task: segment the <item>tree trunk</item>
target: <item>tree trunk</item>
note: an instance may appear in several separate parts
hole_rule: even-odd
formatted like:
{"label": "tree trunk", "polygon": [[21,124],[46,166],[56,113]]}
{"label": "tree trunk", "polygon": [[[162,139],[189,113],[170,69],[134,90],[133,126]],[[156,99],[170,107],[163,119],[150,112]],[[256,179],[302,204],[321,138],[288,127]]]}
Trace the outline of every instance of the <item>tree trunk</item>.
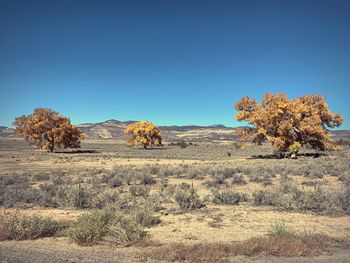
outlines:
{"label": "tree trunk", "polygon": [[49,151],[52,153],[54,149],[54,145],[50,145],[49,147]]}

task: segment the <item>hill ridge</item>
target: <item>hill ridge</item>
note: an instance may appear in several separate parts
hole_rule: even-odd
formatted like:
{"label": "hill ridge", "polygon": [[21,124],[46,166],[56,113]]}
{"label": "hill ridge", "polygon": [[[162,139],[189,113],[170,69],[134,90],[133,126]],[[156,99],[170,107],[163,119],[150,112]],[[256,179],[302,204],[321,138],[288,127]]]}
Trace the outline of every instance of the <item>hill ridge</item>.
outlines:
{"label": "hill ridge", "polygon": [[[167,141],[185,140],[188,141],[229,141],[236,140],[237,136],[234,131],[240,127],[228,127],[222,124],[204,125],[190,125],[167,125],[159,126],[163,135],[163,138]],[[132,120],[128,121],[121,121],[114,119],[110,119],[102,122],[92,123],[84,123],[76,125],[84,132],[87,139],[100,139],[105,140],[109,139],[122,140],[124,139],[124,130],[128,124],[136,122]],[[331,133],[336,137],[335,140],[350,140],[350,130],[336,130]],[[14,130],[15,129],[4,126],[0,126],[0,137],[15,137]]]}

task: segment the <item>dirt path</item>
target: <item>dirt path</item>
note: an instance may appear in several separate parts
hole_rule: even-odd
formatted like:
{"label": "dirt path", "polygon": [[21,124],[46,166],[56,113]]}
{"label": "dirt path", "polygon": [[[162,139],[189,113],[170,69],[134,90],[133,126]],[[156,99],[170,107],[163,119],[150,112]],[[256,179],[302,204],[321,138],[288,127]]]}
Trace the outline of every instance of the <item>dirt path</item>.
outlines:
{"label": "dirt path", "polygon": [[[34,263],[59,263],[63,262],[70,263],[76,262],[87,263],[96,262],[100,263],[115,262],[146,262],[155,263],[157,261],[141,256],[146,252],[147,248],[114,248],[101,246],[85,247],[78,246],[70,243],[64,238],[46,238],[33,241],[12,241],[0,242],[0,263],[25,263],[29,262]],[[339,250],[332,254],[327,254],[312,258],[306,257],[293,257],[289,258],[281,257],[270,257],[262,256],[246,257],[240,256],[231,258],[224,261],[225,262],[236,263],[240,262],[245,263],[280,263],[284,262],[289,263],[309,263],[313,262],[326,263],[330,262],[339,263],[346,263],[350,262],[350,251]]]}
{"label": "dirt path", "polygon": [[29,262],[42,263],[67,262],[71,263],[76,262],[98,262],[102,263],[113,262],[139,262],[134,256],[135,249],[127,249],[119,248],[117,249],[100,246],[88,247],[82,247],[70,243],[64,238],[47,238],[33,241],[29,241],[13,242],[15,241],[0,242],[0,262],[17,263],[25,263]]}

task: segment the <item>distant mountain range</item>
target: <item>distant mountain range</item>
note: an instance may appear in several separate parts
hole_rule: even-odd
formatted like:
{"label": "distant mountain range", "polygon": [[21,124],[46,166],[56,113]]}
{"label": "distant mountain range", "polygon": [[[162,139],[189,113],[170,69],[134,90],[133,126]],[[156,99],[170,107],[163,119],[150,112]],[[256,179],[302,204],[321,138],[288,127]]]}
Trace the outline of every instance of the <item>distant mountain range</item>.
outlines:
{"label": "distant mountain range", "polygon": [[[163,138],[167,141],[185,140],[186,141],[216,141],[235,140],[239,137],[234,132],[236,128],[227,127],[220,124],[205,126],[192,125],[180,126],[159,126],[163,134]],[[77,125],[84,133],[87,139],[93,139],[106,140],[110,139],[121,140],[124,138],[124,131],[127,125],[128,125],[137,121],[120,121],[112,119],[103,122],[95,123],[85,123]],[[335,140],[350,140],[350,130],[339,130],[337,131],[332,131]],[[14,130],[11,128],[0,126],[0,137],[14,137]]]}
{"label": "distant mountain range", "polygon": [[[179,126],[172,125],[174,126],[159,126],[162,132],[164,139],[168,141],[180,140],[180,139],[188,141],[197,141],[220,140],[231,140],[236,138],[236,135],[234,133],[234,128],[230,128],[223,125],[199,126],[195,125]],[[124,131],[127,125],[128,125],[137,121],[126,121],[124,122],[112,119],[104,122],[96,123],[88,123],[77,125],[84,133],[88,139],[113,139],[122,140],[124,137]]]}

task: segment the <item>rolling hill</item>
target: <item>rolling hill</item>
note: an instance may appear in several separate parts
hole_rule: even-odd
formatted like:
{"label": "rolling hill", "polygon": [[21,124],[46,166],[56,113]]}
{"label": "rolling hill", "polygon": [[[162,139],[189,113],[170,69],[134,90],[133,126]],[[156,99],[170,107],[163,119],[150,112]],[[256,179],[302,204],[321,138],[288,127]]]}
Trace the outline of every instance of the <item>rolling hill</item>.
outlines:
{"label": "rolling hill", "polygon": [[[220,124],[205,126],[190,125],[184,126],[160,126],[163,136],[166,141],[174,141],[178,140],[193,141],[215,141],[236,140],[237,136],[234,132],[236,128],[227,127]],[[124,130],[128,124],[136,122],[134,121],[120,121],[111,119],[106,121],[97,123],[85,123],[77,125],[84,133],[87,139],[91,139],[106,140],[110,139],[119,140],[123,140],[124,136]],[[350,130],[338,130],[332,131],[335,140],[341,140],[350,141]],[[14,129],[3,126],[0,126],[0,137],[14,137]]]}

